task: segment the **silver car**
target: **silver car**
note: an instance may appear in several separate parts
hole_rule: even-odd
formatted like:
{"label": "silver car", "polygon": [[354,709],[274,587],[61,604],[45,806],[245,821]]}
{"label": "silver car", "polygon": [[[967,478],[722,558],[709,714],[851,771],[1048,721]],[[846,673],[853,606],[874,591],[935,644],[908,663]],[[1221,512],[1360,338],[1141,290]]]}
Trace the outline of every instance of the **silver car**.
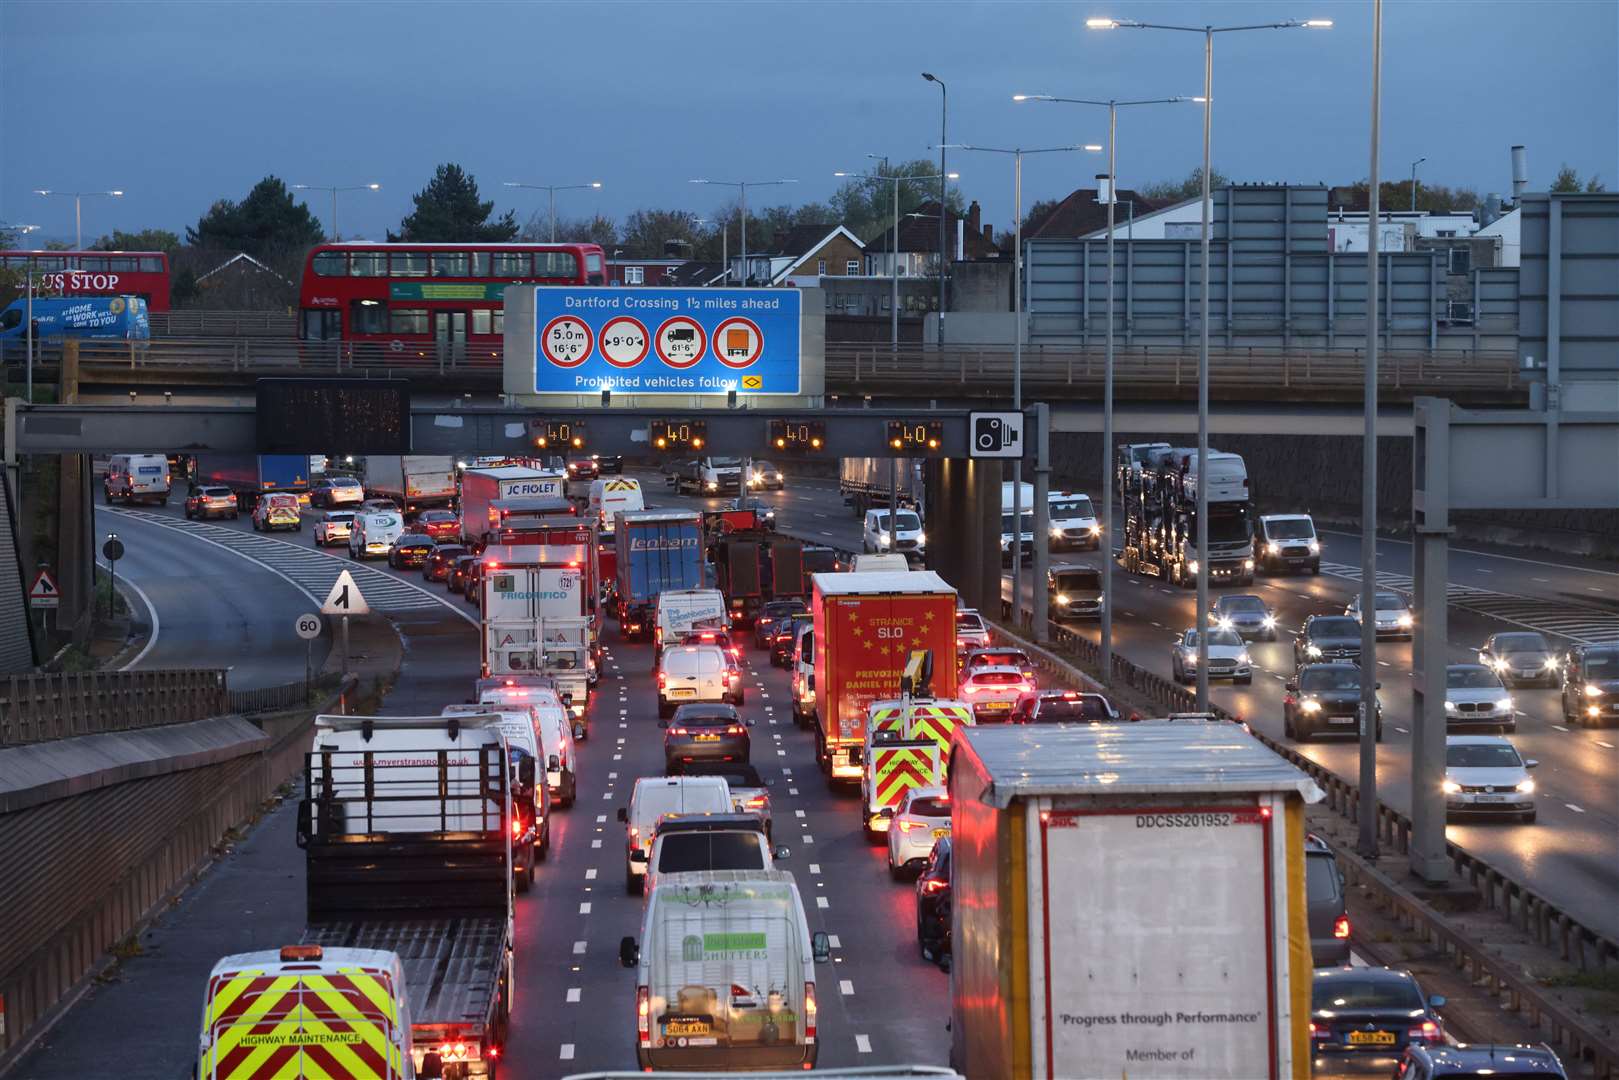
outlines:
{"label": "silver car", "polygon": [[[1208,674],[1210,678],[1229,678],[1239,685],[1252,684],[1251,659],[1243,639],[1235,630],[1216,629],[1209,630],[1208,649]],[[1197,630],[1190,628],[1177,638],[1172,650],[1172,675],[1177,682],[1188,683],[1195,681],[1199,654]]]}
{"label": "silver car", "polygon": [[1517,815],[1522,821],[1533,822],[1536,816],[1535,783],[1527,773],[1539,764],[1535,759],[1522,759],[1510,741],[1501,736],[1448,736],[1446,740],[1446,769],[1442,787],[1448,814],[1480,813]]}
{"label": "silver car", "polygon": [[1453,730],[1473,726],[1489,726],[1503,732],[1516,730],[1516,712],[1514,699],[1507,691],[1500,677],[1491,668],[1478,664],[1455,664],[1447,666],[1445,710],[1447,729]]}
{"label": "silver car", "polygon": [[[1414,617],[1403,597],[1394,592],[1378,591],[1375,595],[1374,622],[1376,637],[1412,639],[1414,627]],[[1361,612],[1361,597],[1357,594],[1345,610],[1346,615],[1359,621]]]}
{"label": "silver car", "polygon": [[1255,594],[1226,594],[1218,598],[1211,610],[1211,619],[1219,629],[1235,631],[1246,640],[1258,640],[1275,641],[1277,637],[1277,619],[1263,599]]}

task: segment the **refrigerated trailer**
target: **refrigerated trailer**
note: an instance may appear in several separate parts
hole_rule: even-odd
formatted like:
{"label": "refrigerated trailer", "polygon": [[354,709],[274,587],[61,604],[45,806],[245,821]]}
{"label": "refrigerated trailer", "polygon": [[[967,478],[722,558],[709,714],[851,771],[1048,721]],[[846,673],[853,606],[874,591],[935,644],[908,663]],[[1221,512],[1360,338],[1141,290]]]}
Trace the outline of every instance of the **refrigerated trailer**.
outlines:
{"label": "refrigerated trailer", "polygon": [[1314,781],[1235,724],[1146,721],[1130,724],[1004,725],[955,728],[949,781],[953,836],[951,1065],[966,1075],[1026,1080],[1088,1076],[1156,1080],[1290,1080],[1309,1076],[1312,961],[1307,913],[1304,806],[1323,797]]}

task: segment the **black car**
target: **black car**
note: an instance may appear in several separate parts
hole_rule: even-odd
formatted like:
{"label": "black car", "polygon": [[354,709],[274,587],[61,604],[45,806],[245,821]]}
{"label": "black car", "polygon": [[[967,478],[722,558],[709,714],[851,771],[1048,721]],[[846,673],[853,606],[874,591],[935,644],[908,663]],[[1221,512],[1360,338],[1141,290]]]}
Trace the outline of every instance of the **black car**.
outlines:
{"label": "black car", "polygon": [[778,622],[772,633],[770,643],[770,661],[772,666],[789,667],[799,626],[813,622],[809,612],[803,612]]}
{"label": "black car", "polygon": [[388,556],[388,565],[395,569],[421,568],[437,545],[431,536],[413,533],[401,536],[391,547]]}
{"label": "black car", "polygon": [[1419,1044],[1439,1045],[1445,1042],[1442,1020],[1436,1011],[1447,1003],[1442,996],[1426,997],[1412,973],[1388,968],[1339,967],[1314,972],[1310,1030],[1313,1054],[1355,1054],[1394,1058],[1400,1056],[1408,1046]]}
{"label": "black car", "polygon": [[1594,727],[1619,720],[1619,644],[1577,646],[1568,653],[1562,666],[1561,706],[1565,721]]}
{"label": "black car", "polygon": [[439,544],[430,552],[422,568],[424,580],[430,581],[447,582],[457,560],[469,552],[465,546],[457,544]]}
{"label": "black car", "polygon": [[614,454],[591,455],[596,458],[599,475],[621,475],[623,471],[623,456]]}
{"label": "black car", "polygon": [[[1322,734],[1340,734],[1358,737],[1361,699],[1361,669],[1357,664],[1346,662],[1305,663],[1285,685],[1284,708],[1284,735],[1302,742]],[[1381,703],[1379,699],[1375,737],[1380,742],[1383,736]]]}
{"label": "black car", "polygon": [[1313,962],[1315,967],[1336,967],[1350,964],[1351,955],[1351,926],[1347,910],[1343,874],[1337,863],[1334,851],[1324,840],[1312,833],[1305,836],[1307,917]]}
{"label": "black car", "polygon": [[952,895],[950,870],[952,846],[950,836],[937,839],[915,884],[917,913],[917,936],[922,957],[948,969],[952,950],[951,933],[951,907]]}
{"label": "black car", "polygon": [[1394,1073],[1394,1080],[1479,1080],[1485,1076],[1505,1080],[1568,1080],[1568,1075],[1554,1051],[1548,1045],[1502,1044],[1475,1044],[1437,1045],[1424,1042],[1409,1046]]}
{"label": "black car", "polygon": [[1023,693],[1014,704],[1008,721],[1012,723],[1108,723],[1121,721],[1120,715],[1108,699],[1100,694],[1069,690],[1043,690]]}
{"label": "black car", "polygon": [[481,556],[472,561],[467,567],[466,578],[462,591],[469,603],[476,608],[481,606],[481,583],[484,576],[485,564]]}
{"label": "black car", "polygon": [[1357,619],[1341,615],[1312,615],[1307,618],[1296,637],[1293,649],[1296,670],[1309,663],[1320,661],[1346,661],[1358,663],[1361,656],[1361,625]]}
{"label": "black car", "polygon": [[1492,634],[1479,649],[1478,662],[1494,669],[1508,687],[1529,685],[1558,686],[1561,678],[1561,662],[1543,635],[1537,632],[1514,631]]}
{"label": "black car", "polygon": [[445,580],[447,588],[453,592],[464,593],[472,571],[472,567],[477,563],[479,556],[468,553],[464,553],[452,559],[450,568]]}
{"label": "black car", "polygon": [[748,762],[751,751],[751,741],[748,729],[754,721],[742,718],[734,706],[722,703],[695,703],[678,706],[672,719],[660,719],[659,726],[665,730],[664,747],[666,775],[673,775],[680,772],[685,763],[700,760],[714,760]]}
{"label": "black car", "polygon": [[808,611],[807,604],[801,599],[768,601],[764,604],[755,620],[754,630],[755,646],[762,649],[769,648],[771,629],[779,620],[791,615]]}

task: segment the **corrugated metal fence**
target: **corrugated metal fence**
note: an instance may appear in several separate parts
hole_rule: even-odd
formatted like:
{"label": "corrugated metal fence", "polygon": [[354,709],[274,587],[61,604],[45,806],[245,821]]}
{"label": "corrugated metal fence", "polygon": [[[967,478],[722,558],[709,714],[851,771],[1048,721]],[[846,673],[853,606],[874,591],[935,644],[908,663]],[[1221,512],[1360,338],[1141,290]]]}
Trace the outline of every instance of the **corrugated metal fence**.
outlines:
{"label": "corrugated metal fence", "polygon": [[11,676],[0,680],[0,748],[82,735],[124,731],[198,720],[230,713],[224,670],[186,669],[118,672],[93,672]]}

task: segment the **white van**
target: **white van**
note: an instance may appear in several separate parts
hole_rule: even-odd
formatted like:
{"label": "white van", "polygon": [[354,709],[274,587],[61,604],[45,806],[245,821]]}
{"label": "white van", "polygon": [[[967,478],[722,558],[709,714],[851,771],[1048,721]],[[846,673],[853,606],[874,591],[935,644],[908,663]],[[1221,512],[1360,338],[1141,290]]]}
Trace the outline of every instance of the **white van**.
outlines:
{"label": "white van", "polygon": [[908,572],[911,567],[906,555],[897,553],[858,553],[853,556],[850,567],[850,572]]}
{"label": "white van", "polygon": [[647,902],[640,938],[624,937],[620,947],[620,964],[637,971],[635,1004],[637,1062],[643,1070],[749,1071],[811,1069],[818,1058],[815,963],[830,961],[830,938],[823,932],[811,934],[793,874],[783,871],[714,870],[663,875]]}
{"label": "white van", "polygon": [[1101,532],[1094,506],[1089,496],[1081,492],[1062,491],[1048,493],[1049,549],[1055,551],[1079,548],[1093,550],[1100,546]]}
{"label": "white van", "polygon": [[1034,538],[1034,485],[1027,482],[1019,483],[1017,493],[1021,513],[1021,517],[1015,542],[1013,516],[1014,482],[1002,482],[1002,492],[1001,533],[1000,548],[1003,566],[1010,566],[1015,545],[1025,555],[1032,553]]}
{"label": "white van", "polygon": [[530,716],[540,742],[540,749],[549,792],[559,807],[571,807],[577,800],[577,765],[575,735],[578,723],[570,719],[569,710],[554,688],[546,686],[487,687],[481,691],[480,701],[490,706],[525,709]]}
{"label": "white van", "polygon": [[441,710],[441,716],[498,716],[500,730],[508,746],[514,807],[521,798],[521,806],[530,812],[519,816],[538,824],[529,830],[532,843],[525,845],[514,844],[512,857],[517,891],[526,893],[534,880],[535,863],[545,859],[549,848],[549,795],[543,785],[536,783],[531,788],[520,780],[521,764],[524,757],[535,763],[536,776],[541,756],[533,718],[527,710],[511,707],[501,708],[488,704],[453,704]]}
{"label": "white van", "polygon": [[369,512],[356,514],[351,528],[348,545],[350,559],[363,559],[388,555],[394,542],[404,534],[404,524],[401,516],[393,512]]}
{"label": "white van", "polygon": [[1314,576],[1320,573],[1321,545],[1311,516],[1307,514],[1262,515],[1259,519],[1259,535],[1255,537],[1255,559],[1260,570],[1272,573],[1303,569]]}
{"label": "white van", "polygon": [[788,665],[791,673],[792,713],[795,724],[801,728],[814,727],[815,721],[814,651],[815,647],[815,637],[812,622],[806,620],[797,625],[792,653]]}
{"label": "white van", "polygon": [[654,646],[660,646],[666,642],[678,642],[684,634],[696,628],[727,629],[729,620],[725,599],[721,590],[709,588],[668,590],[658,593],[654,625]]}
{"label": "white van", "polygon": [[103,481],[105,502],[110,505],[116,502],[128,503],[139,501],[166,503],[171,492],[172,482],[167,456],[160,454],[117,454],[110,458]]}
{"label": "white van", "polygon": [[728,782],[723,777],[711,776],[677,777],[641,777],[636,780],[629,806],[618,810],[618,820],[626,825],[626,890],[634,894],[643,888],[648,859],[658,819],[665,814],[731,813],[732,807]]}
{"label": "white van", "polygon": [[745,698],[739,670],[732,665],[719,645],[675,645],[666,649],[661,656],[657,679],[658,717],[666,720],[682,704],[724,702],[740,706]]}
{"label": "white van", "polygon": [[597,522],[602,536],[613,535],[615,513],[645,510],[644,496],[639,480],[618,476],[605,478],[599,477],[592,481],[588,498],[588,517]]}
{"label": "white van", "polygon": [[892,516],[894,528],[890,529],[890,514],[888,508],[868,510],[865,515],[862,528],[862,540],[863,550],[868,553],[913,552],[919,555],[925,550],[926,538],[920,516],[915,510],[903,507],[896,510]]}

